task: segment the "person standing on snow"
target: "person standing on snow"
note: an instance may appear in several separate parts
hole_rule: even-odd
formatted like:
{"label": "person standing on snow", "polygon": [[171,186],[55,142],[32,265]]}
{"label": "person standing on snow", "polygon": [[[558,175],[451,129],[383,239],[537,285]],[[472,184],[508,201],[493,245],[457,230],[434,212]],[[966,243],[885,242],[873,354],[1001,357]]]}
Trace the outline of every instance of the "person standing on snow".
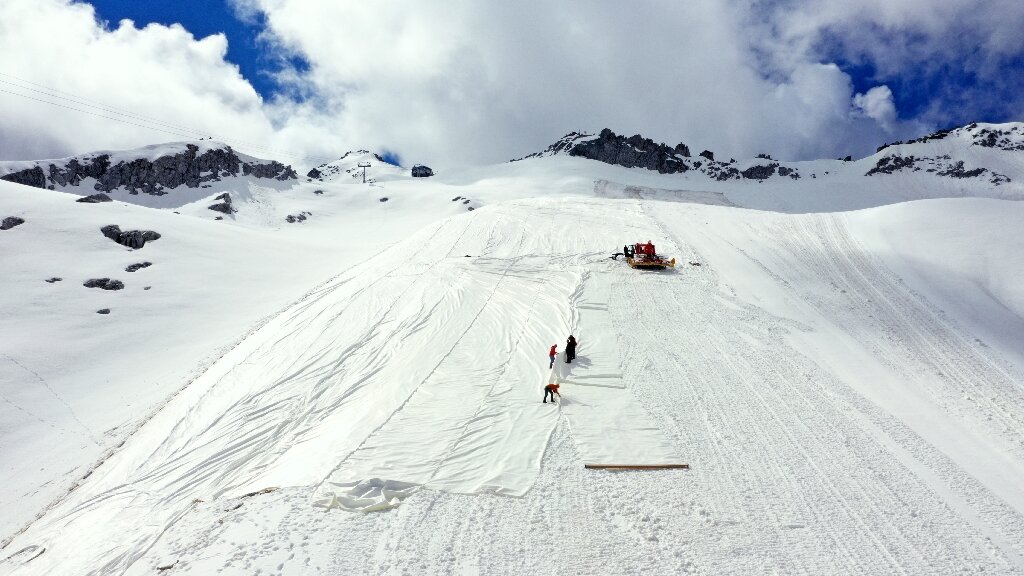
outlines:
{"label": "person standing on snow", "polygon": [[549,351],[549,359],[550,361],[549,368],[553,368],[553,364],[555,360],[557,353],[557,344],[552,345]]}
{"label": "person standing on snow", "polygon": [[576,352],[577,342],[573,335],[569,335],[567,342],[566,351],[566,363],[571,363],[576,356]]}
{"label": "person standing on snow", "polygon": [[559,384],[555,383],[551,383],[547,385],[546,384],[545,389],[543,403],[547,403],[547,399],[550,394],[552,404],[555,403],[555,395],[558,395],[560,399],[560,394],[558,390]]}

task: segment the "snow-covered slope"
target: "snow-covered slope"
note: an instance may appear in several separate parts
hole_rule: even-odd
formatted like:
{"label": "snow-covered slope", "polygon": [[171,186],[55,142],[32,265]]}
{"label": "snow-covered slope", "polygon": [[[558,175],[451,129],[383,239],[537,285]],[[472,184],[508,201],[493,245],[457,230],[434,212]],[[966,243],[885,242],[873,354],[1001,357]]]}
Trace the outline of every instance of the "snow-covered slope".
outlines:
{"label": "snow-covered slope", "polygon": [[[0,187],[0,217],[19,216],[25,223],[0,232],[0,243],[24,254],[4,263],[3,335],[4,409],[3,459],[18,490],[1,493],[25,520],[74,481],[79,485],[3,548],[2,574],[297,573],[713,573],[944,574],[952,572],[1016,573],[1024,570],[1024,348],[1021,203],[987,198],[1015,190],[1020,151],[967,145],[955,136],[893,147],[858,162],[801,163],[801,179],[713,180],[697,173],[662,174],[559,154],[430,178],[325,178],[232,200],[238,211],[213,222],[203,200],[171,213],[114,203],[83,206],[56,192]],[[975,158],[1012,179],[999,187],[912,170],[864,176],[887,153]],[[623,243],[649,240],[682,264],[675,270],[640,273],[607,256]],[[158,231],[162,237],[131,253],[98,232],[106,224]],[[583,470],[583,463],[688,462],[690,470],[615,473]],[[572,333],[581,341],[577,361],[548,369],[546,349]],[[109,293],[80,286],[85,269],[125,281],[125,290]],[[562,382],[559,405],[539,403],[543,383]],[[33,453],[67,464],[36,473]],[[79,481],[107,447],[142,425]],[[134,273],[117,272],[142,257],[154,264]],[[395,508],[380,515],[344,512]],[[133,274],[151,277],[139,291]]]}
{"label": "snow-covered slope", "polygon": [[[356,194],[329,186],[300,186],[284,191],[246,183],[247,195],[236,194],[236,213],[227,215],[207,209],[207,200],[172,211],[146,208],[122,202],[79,204],[72,195],[0,182],[0,218],[17,217],[25,222],[0,235],[0,263],[5,271],[0,280],[0,391],[4,397],[0,407],[0,470],[5,488],[0,494],[0,540],[5,540],[79,480],[106,453],[121,443],[137,424],[257,326],[318,284],[373,254],[367,249],[390,245],[406,232],[458,211],[449,200],[407,196],[420,209],[398,211],[371,192]],[[134,250],[105,237],[101,229],[109,225],[159,233],[160,238]],[[95,278],[121,282],[123,289],[86,288],[83,284]],[[288,216],[309,214],[301,221],[288,222]]]}

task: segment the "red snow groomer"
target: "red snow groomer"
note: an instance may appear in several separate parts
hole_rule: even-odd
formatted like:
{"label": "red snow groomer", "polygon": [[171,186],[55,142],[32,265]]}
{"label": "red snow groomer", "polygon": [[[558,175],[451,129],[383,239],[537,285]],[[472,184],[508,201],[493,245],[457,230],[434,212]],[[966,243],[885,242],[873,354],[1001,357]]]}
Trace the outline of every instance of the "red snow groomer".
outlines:
{"label": "red snow groomer", "polygon": [[669,259],[662,255],[657,254],[655,247],[649,240],[646,244],[638,243],[631,246],[627,245],[623,248],[626,261],[631,268],[638,268],[661,269],[675,266],[675,258]]}

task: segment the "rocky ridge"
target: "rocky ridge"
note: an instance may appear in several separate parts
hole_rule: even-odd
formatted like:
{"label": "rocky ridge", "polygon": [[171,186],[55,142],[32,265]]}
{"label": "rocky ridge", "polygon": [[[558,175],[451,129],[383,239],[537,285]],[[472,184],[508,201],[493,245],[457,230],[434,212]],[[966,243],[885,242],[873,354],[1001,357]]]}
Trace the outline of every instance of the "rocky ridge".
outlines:
{"label": "rocky ridge", "polygon": [[[800,169],[774,159],[768,154],[759,154],[752,162],[738,163],[732,158],[728,162],[716,160],[714,152],[705,149],[695,158],[690,156],[690,148],[682,142],[672,147],[638,135],[628,137],[617,135],[608,128],[597,134],[573,131],[543,150],[512,161],[558,155],[565,155],[587,158],[609,164],[633,168],[643,168],[664,174],[697,173],[716,181],[746,180],[763,181],[777,177],[801,179]],[[887,175],[899,172],[927,172],[939,177],[958,179],[985,179],[991,185],[998,186],[1013,181],[1010,177],[989,167],[970,165],[978,160],[972,157],[957,158],[955,150],[974,146],[1004,151],[1024,151],[1024,123],[996,124],[975,123],[963,127],[941,130],[913,140],[890,143],[879,147],[876,155],[868,158],[876,163],[863,175],[868,176]],[[926,144],[953,139],[957,140],[956,146],[914,148],[915,154],[907,154],[905,150],[891,150],[883,156],[882,151],[895,146]],[[846,156],[841,162],[853,162],[852,156]],[[809,174],[813,178],[830,173]]]}
{"label": "rocky ridge", "polygon": [[81,185],[85,179],[94,179],[93,189],[103,193],[122,189],[134,194],[162,195],[180,186],[198,188],[209,182],[216,182],[225,177],[245,176],[283,181],[297,179],[297,174],[292,167],[276,161],[259,161],[255,159],[243,159],[229,146],[207,149],[201,152],[198,145],[187,143],[182,151],[163,155],[152,159],[143,157],[131,158],[116,158],[110,153],[70,158],[62,161],[40,162],[34,166],[12,171],[1,176],[0,179],[39,188],[55,189]]}
{"label": "rocky ridge", "polygon": [[560,154],[591,159],[610,164],[633,168],[643,168],[665,174],[685,173],[695,171],[717,181],[736,180],[765,180],[776,175],[796,179],[801,178],[798,170],[773,160],[766,154],[759,156],[762,161],[741,171],[733,158],[728,162],[717,161],[711,151],[705,150],[696,158],[691,157],[690,148],[682,142],[671,147],[663,143],[657,143],[640,135],[627,137],[619,135],[606,128],[596,136],[583,132],[572,132],[564,136],[542,152],[531,154],[514,161]]}
{"label": "rocky ridge", "polygon": [[889,147],[907,144],[918,144],[954,138],[960,138],[975,146],[998,149],[1008,151],[1024,151],[1024,124],[1017,123],[1007,124],[985,124],[973,123],[962,127],[940,130],[920,138],[883,144],[876,149],[877,153]]}

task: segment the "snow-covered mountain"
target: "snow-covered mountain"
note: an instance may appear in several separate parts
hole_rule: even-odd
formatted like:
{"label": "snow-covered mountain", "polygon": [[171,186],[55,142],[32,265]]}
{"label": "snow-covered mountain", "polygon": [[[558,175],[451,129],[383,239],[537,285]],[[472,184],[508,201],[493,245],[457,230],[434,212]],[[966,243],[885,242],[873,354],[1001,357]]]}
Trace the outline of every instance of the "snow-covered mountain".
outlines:
{"label": "snow-covered mountain", "polygon": [[104,196],[146,206],[163,207],[176,207],[210,194],[206,190],[214,189],[221,190],[244,188],[251,181],[273,186],[296,180],[298,176],[290,166],[237,153],[228,145],[209,140],[192,142],[175,142],[151,146],[136,150],[104,151],[64,159],[14,162],[0,162],[0,179],[20,184],[86,196],[93,195],[97,201],[105,201]]}
{"label": "snow-covered mountain", "polygon": [[524,159],[564,155],[586,158],[620,166],[644,168],[666,174],[687,174],[696,180],[707,179],[721,182],[748,180],[761,182],[775,178],[810,178],[890,175],[896,172],[925,172],[940,178],[949,178],[964,181],[969,185],[987,189],[1016,181],[1018,191],[1024,176],[1019,154],[1000,154],[1024,150],[1024,125],[1018,124],[974,124],[961,128],[937,132],[915,140],[882,145],[874,156],[855,161],[850,157],[834,161],[824,160],[809,162],[784,162],[776,160],[766,153],[752,160],[740,161],[731,158],[726,161],[707,149],[693,156],[689,147],[682,142],[672,147],[638,135],[625,138],[606,128],[596,135],[583,132],[571,132],[541,152],[528,155]]}
{"label": "snow-covered mountain", "polygon": [[[1024,570],[1024,355],[1023,204],[1024,160],[1020,125],[978,125],[889,146],[863,159],[784,162],[763,158],[725,162],[634,137],[570,135],[549,152],[515,162],[418,178],[365,152],[352,152],[295,180],[226,176],[152,195],[112,189],[112,202],[78,203],[95,182],[46,190],[0,181],[0,478],[0,574],[279,574],[794,573],[865,574],[1016,573]],[[636,271],[610,256],[626,243],[649,240],[680,263],[674,270]],[[547,349],[572,333],[581,341],[576,363],[548,366]],[[620,472],[585,470],[582,465],[684,463],[691,469]],[[559,404],[541,404],[542,385],[561,382]],[[743,177],[745,170],[778,164],[764,179]],[[177,197],[175,203],[139,205],[132,200]]]}
{"label": "snow-covered mountain", "polygon": [[331,182],[342,181],[346,179],[358,180],[361,184],[365,176],[366,183],[373,183],[379,180],[384,181],[397,178],[412,177],[408,169],[390,164],[377,154],[364,150],[348,151],[337,160],[317,166],[307,173],[307,181]]}

